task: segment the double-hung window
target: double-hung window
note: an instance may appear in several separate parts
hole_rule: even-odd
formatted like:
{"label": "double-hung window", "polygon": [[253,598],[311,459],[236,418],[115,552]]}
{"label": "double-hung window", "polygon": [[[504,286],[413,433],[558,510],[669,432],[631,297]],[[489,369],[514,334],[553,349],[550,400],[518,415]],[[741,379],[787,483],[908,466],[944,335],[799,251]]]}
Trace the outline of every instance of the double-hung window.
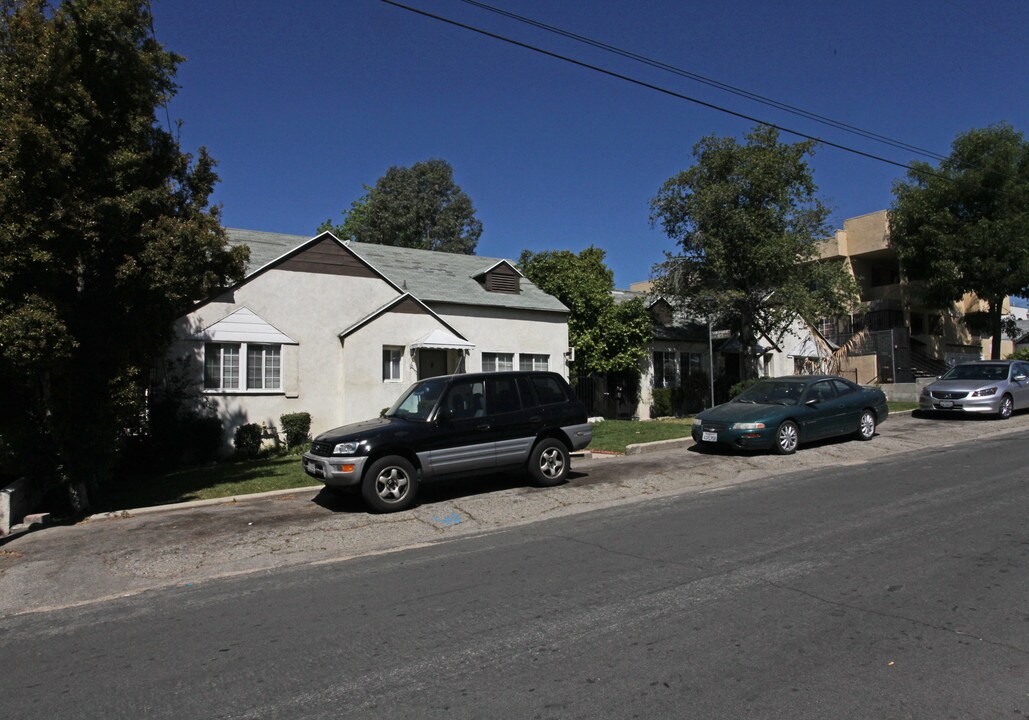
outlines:
{"label": "double-hung window", "polygon": [[401,381],[401,365],[403,353],[403,347],[398,347],[384,346],[382,352],[382,378],[383,382],[397,382]]}
{"label": "double-hung window", "polygon": [[653,355],[654,387],[663,388],[673,388],[679,386],[679,365],[677,353],[673,351],[655,351]]}
{"label": "double-hung window", "polygon": [[239,389],[240,371],[240,344],[216,343],[207,343],[205,347],[204,382],[204,388],[214,390]]}
{"label": "double-hung window", "polygon": [[247,352],[247,390],[278,390],[281,386],[281,345],[249,344]]}
{"label": "double-hung window", "polygon": [[692,376],[704,371],[701,364],[702,356],[697,353],[684,353],[681,354],[681,363],[683,374]]}
{"label": "double-hung window", "polygon": [[282,374],[281,345],[246,343],[206,343],[204,351],[204,389],[215,391],[279,391],[282,387]]}
{"label": "double-hung window", "polygon": [[510,371],[514,370],[514,353],[494,353],[484,352],[482,355],[482,370],[485,372],[506,371]]}
{"label": "double-hung window", "polygon": [[524,371],[547,371],[549,368],[549,355],[543,354],[533,354],[521,353],[519,356],[519,370]]}

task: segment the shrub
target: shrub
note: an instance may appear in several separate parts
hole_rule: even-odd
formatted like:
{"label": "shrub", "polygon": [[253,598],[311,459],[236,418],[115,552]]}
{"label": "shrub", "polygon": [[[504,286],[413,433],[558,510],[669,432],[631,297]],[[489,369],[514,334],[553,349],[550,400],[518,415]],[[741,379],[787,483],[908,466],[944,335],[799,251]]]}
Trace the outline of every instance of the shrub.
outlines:
{"label": "shrub", "polygon": [[762,378],[753,378],[755,379],[743,380],[735,384],[730,388],[729,393],[730,399],[736,397],[757,383],[761,381]]}
{"label": "shrub", "polygon": [[247,459],[257,457],[261,447],[262,439],[262,430],[261,426],[255,423],[248,423],[240,426],[236,429],[234,440],[234,446],[237,457]]}
{"label": "shrub", "polygon": [[678,410],[677,415],[688,415],[697,413],[708,404],[710,396],[710,387],[709,376],[704,372],[698,372],[683,378],[683,385],[673,393],[673,407]]}
{"label": "shrub", "polygon": [[303,446],[308,442],[311,423],[311,417],[309,413],[305,412],[298,412],[296,413],[284,414],[280,416],[281,425],[286,437],[286,442],[287,448],[291,450]]}
{"label": "shrub", "polygon": [[655,387],[652,393],[653,402],[650,409],[651,417],[666,417],[672,415],[672,408],[671,399],[672,389]]}
{"label": "shrub", "polygon": [[1022,348],[1006,356],[1010,359],[1026,361],[1029,361],[1029,348]]}
{"label": "shrub", "polygon": [[697,413],[705,407],[705,402],[709,396],[710,388],[708,377],[706,373],[700,372],[683,378],[683,386],[672,388],[654,388],[652,393],[653,403],[651,407],[651,417],[675,416],[680,417]]}
{"label": "shrub", "polygon": [[185,447],[186,461],[198,463],[212,462],[218,458],[221,447],[223,430],[221,421],[216,416],[203,415],[191,413],[180,419]]}

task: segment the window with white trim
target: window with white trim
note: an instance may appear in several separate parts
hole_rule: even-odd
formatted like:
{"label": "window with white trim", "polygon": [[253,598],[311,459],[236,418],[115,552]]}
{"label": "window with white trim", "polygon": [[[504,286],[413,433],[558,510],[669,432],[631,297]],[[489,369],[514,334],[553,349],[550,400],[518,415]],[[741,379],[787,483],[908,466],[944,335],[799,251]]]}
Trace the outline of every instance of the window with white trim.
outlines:
{"label": "window with white trim", "polygon": [[514,353],[494,353],[484,352],[482,355],[482,369],[484,372],[505,371],[510,371],[514,370]]}
{"label": "window with white trim", "polygon": [[205,347],[204,378],[204,388],[212,390],[239,389],[240,367],[240,344],[207,343]]}
{"label": "window with white trim", "polygon": [[673,351],[654,351],[653,356],[654,387],[661,388],[671,388],[679,386],[679,367],[678,354]]}
{"label": "window with white trim", "polygon": [[382,355],[382,378],[383,382],[397,382],[401,381],[401,366],[403,355],[403,347],[389,346],[383,346]]}
{"label": "window with white trim", "polygon": [[247,390],[278,390],[281,386],[281,345],[249,344],[247,348]]}
{"label": "window with white trim", "polygon": [[[281,345],[249,343],[206,343],[204,347],[204,389],[212,391],[282,391],[282,370]],[[245,378],[245,389],[241,384]]]}
{"label": "window with white trim", "polygon": [[549,355],[543,354],[535,354],[521,353],[519,356],[519,370],[524,371],[547,371],[549,368]]}
{"label": "window with white trim", "polygon": [[698,353],[684,353],[681,353],[681,366],[685,375],[696,375],[704,371],[702,364],[702,356]]}

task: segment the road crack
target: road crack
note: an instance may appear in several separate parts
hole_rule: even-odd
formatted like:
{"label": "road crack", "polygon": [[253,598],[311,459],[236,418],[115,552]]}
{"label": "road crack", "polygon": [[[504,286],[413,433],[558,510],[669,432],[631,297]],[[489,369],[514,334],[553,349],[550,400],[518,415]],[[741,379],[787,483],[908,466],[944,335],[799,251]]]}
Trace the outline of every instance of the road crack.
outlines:
{"label": "road crack", "polygon": [[916,619],[903,615],[874,610],[848,603],[832,600],[801,589],[766,580],[768,584],[778,589],[802,595],[821,603],[879,617],[907,622],[921,627],[962,637],[970,638],[995,647],[1011,650],[1024,655],[1029,655],[1029,650],[1009,643],[988,639],[979,635]]}

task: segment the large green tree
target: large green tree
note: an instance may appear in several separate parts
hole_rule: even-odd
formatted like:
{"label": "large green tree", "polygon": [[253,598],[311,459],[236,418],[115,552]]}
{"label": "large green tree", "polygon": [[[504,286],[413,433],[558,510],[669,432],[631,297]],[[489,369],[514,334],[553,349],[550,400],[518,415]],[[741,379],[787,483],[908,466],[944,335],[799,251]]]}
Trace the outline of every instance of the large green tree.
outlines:
{"label": "large green tree", "polygon": [[638,362],[646,353],[646,348],[651,336],[651,319],[641,298],[619,304],[614,301],[611,292],[614,288],[613,273],[604,263],[605,251],[592,246],[577,254],[570,251],[551,251],[536,253],[525,250],[520,255],[518,266],[522,273],[540,288],[559,299],[570,309],[569,326],[569,343],[576,348],[573,366],[579,373],[631,371],[638,371]]}
{"label": "large green tree", "polygon": [[853,278],[841,263],[819,262],[819,243],[829,235],[828,210],[819,199],[807,158],[814,153],[814,142],[782,143],[776,130],[760,126],[751,131],[742,144],[732,137],[706,136],[693,147],[694,165],[667,180],[651,203],[651,222],[662,227],[680,248],[658,267],[658,291],[698,318],[711,314],[740,325],[743,365],[741,372],[743,379],[756,377],[758,336],[777,337],[799,314],[807,319],[829,317],[848,312],[857,293]]}
{"label": "large green tree", "polygon": [[473,254],[482,231],[482,224],[476,217],[471,199],[454,181],[452,168],[446,160],[431,159],[406,167],[393,166],[361,197],[352,202],[350,209],[344,212],[344,221],[336,226],[328,219],[317,230],[332,230],[340,239],[454,253]]}
{"label": "large green tree", "polygon": [[1000,359],[1003,322],[1002,307],[1005,296],[1029,294],[1029,142],[1010,125],[1002,124],[963,133],[954,140],[950,155],[935,166],[916,161],[905,177],[894,184],[894,202],[889,214],[891,245],[896,249],[906,279],[917,282],[926,301],[944,308],[970,292],[987,301],[986,324],[992,335],[991,358]]}
{"label": "large green tree", "polygon": [[71,487],[94,487],[108,477],[124,428],[138,427],[148,370],[168,345],[173,320],[193,302],[242,274],[247,251],[228,249],[217,210],[207,204],[216,180],[213,161],[202,148],[195,160],[181,151],[173,134],[157,122],[155,111],[173,95],[175,70],[181,59],[154,41],[148,0],[67,0],[56,7],[43,0],[0,0],[0,392],[5,408],[0,417],[0,445],[6,449],[6,471],[68,482]]}

